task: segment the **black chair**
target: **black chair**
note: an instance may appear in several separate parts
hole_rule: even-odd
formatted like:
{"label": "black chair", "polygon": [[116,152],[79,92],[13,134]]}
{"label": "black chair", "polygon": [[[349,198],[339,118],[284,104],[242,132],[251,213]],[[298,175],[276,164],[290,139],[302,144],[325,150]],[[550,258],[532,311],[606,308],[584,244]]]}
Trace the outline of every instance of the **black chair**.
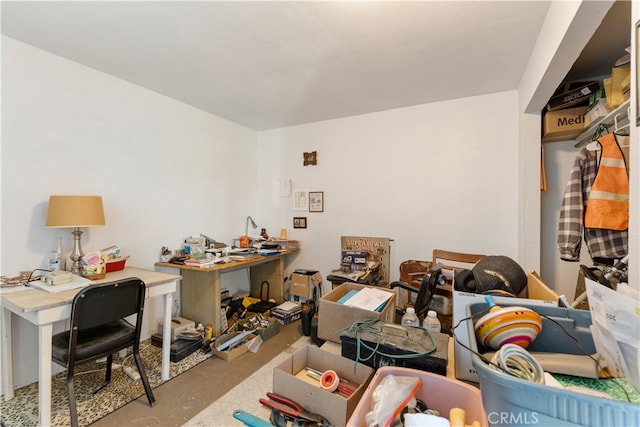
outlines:
{"label": "black chair", "polygon": [[[154,405],[155,400],[139,354],[139,347],[146,287],[143,281],[137,278],[127,278],[119,281],[88,286],[79,292],[73,300],[71,311],[71,330],[53,336],[52,349],[52,360],[67,369],[67,384],[71,422],[74,427],[78,425],[76,402],[74,388],[74,370],[76,365],[105,357],[107,361],[105,383],[93,393],[95,394],[109,384],[111,378],[113,354],[131,346],[133,350],[133,356],[143,384],[150,406]],[[125,318],[136,314],[135,326],[131,325]]]}
{"label": "black chair", "polygon": [[[431,268],[422,277],[419,288],[409,283],[399,281],[395,281],[389,284],[391,289],[397,288],[401,288],[413,293],[417,293],[414,310],[420,321],[422,321],[429,309],[438,281],[442,274],[442,264],[439,263]],[[396,309],[396,317],[403,315],[405,311],[402,309]]]}

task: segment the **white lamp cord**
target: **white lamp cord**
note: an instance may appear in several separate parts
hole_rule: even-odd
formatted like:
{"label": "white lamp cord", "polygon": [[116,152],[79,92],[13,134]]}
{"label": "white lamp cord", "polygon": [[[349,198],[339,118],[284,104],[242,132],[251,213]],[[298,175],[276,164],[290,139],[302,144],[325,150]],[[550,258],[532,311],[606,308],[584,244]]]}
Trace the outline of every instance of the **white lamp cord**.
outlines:
{"label": "white lamp cord", "polygon": [[544,384],[544,370],[540,364],[526,349],[514,344],[505,344],[494,355],[492,362],[499,366],[506,371],[519,378],[538,383]]}

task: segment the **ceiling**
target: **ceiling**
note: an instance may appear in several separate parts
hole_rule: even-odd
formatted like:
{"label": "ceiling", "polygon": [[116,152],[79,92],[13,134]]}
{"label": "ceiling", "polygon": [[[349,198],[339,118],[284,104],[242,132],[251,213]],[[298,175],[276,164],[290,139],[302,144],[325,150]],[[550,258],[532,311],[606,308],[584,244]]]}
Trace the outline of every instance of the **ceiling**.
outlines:
{"label": "ceiling", "polygon": [[253,129],[264,130],[421,104],[516,89],[523,74],[550,2],[537,1],[294,1],[288,2],[266,1],[158,1],[43,1],[2,1],[2,34],[183,102]]}

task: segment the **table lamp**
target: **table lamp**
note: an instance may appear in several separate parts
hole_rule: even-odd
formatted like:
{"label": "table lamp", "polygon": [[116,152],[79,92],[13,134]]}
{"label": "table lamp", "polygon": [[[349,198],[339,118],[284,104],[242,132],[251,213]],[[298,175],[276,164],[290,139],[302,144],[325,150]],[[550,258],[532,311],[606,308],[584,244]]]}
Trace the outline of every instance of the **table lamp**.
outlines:
{"label": "table lamp", "polygon": [[81,275],[81,259],[84,254],[80,244],[82,232],[79,227],[88,227],[92,226],[105,225],[105,220],[101,196],[85,195],[50,195],[46,222],[45,226],[57,228],[73,227],[74,242],[74,248],[70,257],[73,262],[71,272],[78,275]]}

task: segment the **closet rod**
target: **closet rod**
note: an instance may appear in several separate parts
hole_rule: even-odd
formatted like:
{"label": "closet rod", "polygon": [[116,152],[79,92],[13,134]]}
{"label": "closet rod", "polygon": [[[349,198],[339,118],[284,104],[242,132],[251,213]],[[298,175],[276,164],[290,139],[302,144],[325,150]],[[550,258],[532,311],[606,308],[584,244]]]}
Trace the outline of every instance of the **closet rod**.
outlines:
{"label": "closet rod", "polygon": [[576,141],[575,148],[580,148],[589,143],[599,125],[603,124],[607,126],[613,126],[616,115],[623,117],[622,121],[628,120],[628,108],[630,103],[629,99],[603,117],[589,124],[585,130],[575,139]]}

